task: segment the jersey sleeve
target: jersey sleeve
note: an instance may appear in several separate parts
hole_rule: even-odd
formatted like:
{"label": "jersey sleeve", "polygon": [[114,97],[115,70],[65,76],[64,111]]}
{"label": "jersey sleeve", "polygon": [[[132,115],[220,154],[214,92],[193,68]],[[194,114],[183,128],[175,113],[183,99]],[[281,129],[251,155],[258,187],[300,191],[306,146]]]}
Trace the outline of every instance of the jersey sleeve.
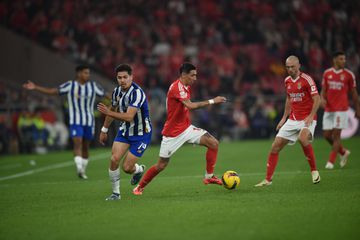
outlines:
{"label": "jersey sleeve", "polygon": [[137,108],[140,108],[144,102],[146,98],[144,92],[139,89],[136,89],[136,90],[132,92],[130,99],[129,106]]}
{"label": "jersey sleeve", "polygon": [[119,96],[121,92],[119,87],[116,87],[113,91],[112,95],[112,99],[111,101],[112,107],[117,107],[119,103]]}
{"label": "jersey sleeve", "polygon": [[306,81],[308,84],[308,86],[309,92],[311,96],[319,94],[318,93],[318,91],[314,80],[308,75],[304,75],[304,77]]}
{"label": "jersey sleeve", "polygon": [[58,91],[60,95],[62,95],[66,94],[71,91],[72,85],[72,81],[68,81],[64,83],[59,86],[58,87]]}
{"label": "jersey sleeve", "polygon": [[93,82],[95,92],[97,96],[101,97],[105,95],[105,92],[101,85],[97,84],[99,83]]}
{"label": "jersey sleeve", "polygon": [[185,100],[190,100],[190,94],[182,87],[178,88],[175,86],[170,90],[169,95],[169,97],[174,98],[179,101],[181,102]]}
{"label": "jersey sleeve", "polygon": [[356,78],[354,74],[352,73],[354,72],[349,71],[350,79],[348,83],[349,85],[349,89],[356,88]]}

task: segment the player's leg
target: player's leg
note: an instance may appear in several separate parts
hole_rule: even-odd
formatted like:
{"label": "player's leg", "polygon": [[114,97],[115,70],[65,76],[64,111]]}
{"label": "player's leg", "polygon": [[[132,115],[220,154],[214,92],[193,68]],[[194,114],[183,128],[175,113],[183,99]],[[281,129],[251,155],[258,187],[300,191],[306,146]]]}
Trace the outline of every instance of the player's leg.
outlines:
{"label": "player's leg", "polygon": [[89,157],[89,152],[90,140],[83,138],[82,145],[82,177],[87,180],[86,169],[88,165]]}
{"label": "player's leg", "polygon": [[112,152],[109,170],[108,169],[110,181],[112,186],[112,194],[105,200],[116,200],[120,199],[120,172],[119,165],[121,160],[126,153],[129,148],[129,144],[124,142],[114,141],[113,144],[112,148]]}
{"label": "player's leg", "polygon": [[142,195],[142,193],[144,190],[144,189],[157,175],[166,168],[169,162],[170,158],[166,158],[160,157],[157,163],[150,167],[145,173],[143,177],[137,187],[133,189],[133,193],[136,195]]}
{"label": "player's leg", "polygon": [[83,133],[82,152],[82,166],[83,178],[86,179],[87,179],[86,173],[86,169],[88,165],[89,159],[89,150],[90,144],[94,137],[94,126],[83,126],[83,130],[84,134]]}
{"label": "player's leg", "polygon": [[162,171],[167,167],[169,161],[171,156],[188,140],[188,134],[191,129],[191,127],[187,129],[177,137],[167,137],[163,136],[161,143],[158,162],[149,168],[144,175],[140,182],[136,188],[134,188],[133,193],[136,195],[141,195],[145,187],[146,186]]}
{"label": "player's leg", "polygon": [[134,185],[138,184],[143,174],[145,169],[145,165],[140,165],[137,163],[138,159],[142,156],[149,145],[151,141],[151,137],[149,134],[148,136],[144,136],[144,138],[140,140],[132,141],[130,141],[130,144],[129,151],[124,160],[123,163],[122,167],[124,171],[125,172],[129,174],[133,174],[132,178],[131,179],[131,184]]}
{"label": "player's leg", "polygon": [[313,183],[315,184],[320,182],[320,176],[318,170],[317,172],[316,163],[314,152],[311,144],[310,141],[313,137],[313,133],[315,128],[315,126],[311,126],[308,128],[306,127],[301,129],[300,133],[298,138],[303,150],[304,154],[306,157],[308,161],[311,170],[312,178]]}
{"label": "player's leg", "polygon": [[70,125],[70,133],[72,138],[73,144],[74,161],[77,169],[77,173],[79,177],[79,178],[84,179],[83,176],[82,157],[82,151],[84,130],[82,126],[76,125]]}
{"label": "player's leg", "polygon": [[83,179],[82,174],[83,174],[82,161],[82,144],[83,140],[82,137],[79,137],[77,136],[72,138],[73,144],[74,161],[76,166],[78,176]]}
{"label": "player's leg", "polygon": [[327,169],[333,169],[335,161],[336,161],[337,155],[337,151],[334,151],[333,148],[333,129],[328,129],[330,130],[323,130],[323,136],[326,140],[332,147],[332,149],[329,155],[329,157],[325,167]]}
{"label": "player's leg", "polygon": [[199,143],[199,145],[205,146],[207,147],[206,158],[206,172],[205,177],[202,181],[206,184],[215,184],[222,185],[222,181],[214,175],[214,169],[216,164],[217,158],[219,141],[217,139],[207,132],[201,136]]}
{"label": "player's leg", "polygon": [[346,164],[348,160],[348,156],[350,155],[350,151],[344,148],[341,143],[341,133],[342,129],[346,129],[348,126],[348,117],[347,112],[344,111],[340,112],[335,112],[335,121],[336,123],[333,135],[333,142],[334,140],[333,147],[333,151],[339,152],[340,156],[340,167],[344,167]]}
{"label": "player's leg", "polygon": [[279,156],[279,152],[288,144],[289,140],[281,137],[277,136],[273,142],[271,148],[271,150],[268,156],[267,163],[266,177],[263,181],[258,184],[255,185],[255,187],[259,187],[271,185],[274,172],[276,168],[278,162]]}

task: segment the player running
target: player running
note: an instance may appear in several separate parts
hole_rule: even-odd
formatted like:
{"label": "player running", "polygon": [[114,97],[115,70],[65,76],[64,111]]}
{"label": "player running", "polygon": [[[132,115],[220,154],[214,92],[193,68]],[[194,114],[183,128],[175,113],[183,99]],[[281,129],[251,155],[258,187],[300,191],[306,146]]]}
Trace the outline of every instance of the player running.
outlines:
{"label": "player running", "polygon": [[329,158],[325,167],[327,169],[333,169],[338,152],[340,155],[340,167],[344,167],[346,165],[350,151],[344,148],[341,143],[341,133],[342,129],[347,129],[348,121],[347,111],[349,106],[348,99],[348,93],[351,93],[353,102],[355,106],[355,117],[360,118],[360,110],[359,97],[356,88],[356,82],[354,74],[345,67],[346,59],[345,52],[338,51],[333,54],[333,67],[326,70],[323,75],[321,97],[322,105],[325,109],[323,120],[323,135],[332,147]]}
{"label": "player running", "polygon": [[76,80],[70,80],[62,84],[57,88],[48,88],[40,86],[30,81],[22,85],[26,90],[35,90],[42,93],[50,95],[67,95],[69,118],[70,132],[73,142],[74,160],[79,178],[83,179],[87,179],[86,170],[89,160],[89,146],[91,141],[94,137],[95,130],[94,109],[94,105],[96,96],[100,97],[104,96],[104,89],[94,81],[89,81],[90,77],[90,71],[89,66],[81,65],[76,67]]}
{"label": "player running", "polygon": [[185,143],[189,143],[201,145],[207,147],[206,160],[206,173],[202,183],[206,184],[215,184],[222,185],[222,181],[214,175],[214,168],[216,163],[218,150],[218,140],[216,139],[205,130],[191,125],[189,114],[189,110],[200,108],[213,104],[225,103],[227,98],[219,96],[213,99],[199,102],[193,102],[190,100],[191,94],[191,85],[196,81],[197,75],[196,67],[190,63],[183,63],[180,68],[180,78],[170,85],[167,95],[167,118],[162,132],[163,138],[161,144],[158,162],[147,171],[137,187],[132,190],[135,195],[141,195],[143,192],[146,185],[150,183],[155,176],[165,169],[169,162],[171,156]]}
{"label": "player running", "polygon": [[312,78],[307,74],[300,72],[300,66],[299,59],[295,56],[289,56],[286,60],[286,69],[289,75],[285,80],[285,84],[287,95],[284,113],[282,118],[276,128],[279,131],[272,145],[271,151],[268,157],[267,166],[266,178],[254,187],[260,187],[267,186],[272,184],[272,179],[279,157],[279,153],[287,143],[288,144],[293,145],[298,139],[302,146],[303,152],[307,159],[311,169],[312,181],[315,184],[320,182],[320,176],[316,167],[315,158],[312,146],[310,143],[313,139],[316,122],[316,113],[320,104],[320,97],[318,93],[317,88]]}
{"label": "player running", "polygon": [[133,81],[132,68],[126,64],[121,64],[116,69],[117,79],[119,86],[114,89],[112,96],[112,105],[110,110],[102,103],[98,103],[98,110],[106,115],[102,129],[99,138],[100,143],[104,144],[107,139],[108,129],[114,118],[122,121],[117,135],[113,143],[112,152],[109,170],[109,175],[112,186],[112,194],[105,200],[117,200],[121,199],[120,190],[120,173],[119,166],[120,160],[124,158],[122,168],[125,173],[132,174],[131,182],[132,186],[138,184],[144,172],[145,166],[137,163],[138,160],[143,154],[149,145],[151,140],[151,135],[152,129],[149,115],[148,104],[144,91]]}

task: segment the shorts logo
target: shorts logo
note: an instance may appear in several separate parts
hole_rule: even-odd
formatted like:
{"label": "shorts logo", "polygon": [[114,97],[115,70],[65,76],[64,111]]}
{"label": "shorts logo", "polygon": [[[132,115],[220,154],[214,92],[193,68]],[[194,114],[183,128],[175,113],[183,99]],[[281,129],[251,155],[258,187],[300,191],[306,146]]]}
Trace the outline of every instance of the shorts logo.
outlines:
{"label": "shorts logo", "polygon": [[72,135],[76,135],[76,130],[73,130],[72,133]]}
{"label": "shorts logo", "polygon": [[180,97],[182,98],[186,98],[187,97],[187,93],[184,91],[180,91]]}
{"label": "shorts logo", "polygon": [[143,143],[141,143],[138,148],[137,152],[140,153],[144,151],[145,151],[145,150],[147,146],[147,144]]}
{"label": "shorts logo", "polygon": [[168,151],[168,155],[171,155],[172,152],[170,151]]}

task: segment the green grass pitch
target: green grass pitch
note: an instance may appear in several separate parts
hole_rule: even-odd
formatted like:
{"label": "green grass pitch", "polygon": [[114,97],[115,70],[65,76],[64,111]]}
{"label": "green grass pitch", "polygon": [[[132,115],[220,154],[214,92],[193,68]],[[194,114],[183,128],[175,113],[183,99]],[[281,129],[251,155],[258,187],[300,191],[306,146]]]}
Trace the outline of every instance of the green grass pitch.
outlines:
{"label": "green grass pitch", "polygon": [[[344,141],[345,146],[352,151],[348,165],[343,169],[339,169],[338,161],[335,170],[324,170],[330,148],[321,137],[314,142],[315,153],[322,180],[318,185],[312,184],[309,167],[303,155],[299,144],[286,147],[280,155],[279,163],[271,187],[258,189],[252,186],[264,178],[267,154],[272,141],[249,141],[220,144],[216,173],[220,175],[227,170],[234,170],[240,173],[241,183],[238,189],[231,191],[219,186],[205,186],[202,182],[205,166],[205,148],[188,145],[180,149],[173,157],[167,169],[150,183],[141,197],[132,195],[129,175],[121,172],[121,187],[122,201],[108,202],[104,200],[111,192],[107,172],[110,149],[97,149],[90,151],[93,161],[89,163],[88,172],[89,180],[83,181],[77,179],[70,151],[38,155],[4,156],[0,158],[0,239],[113,239],[220,239],[360,239],[360,137]],[[148,149],[141,161],[148,167],[157,161],[159,146],[153,146]]]}

